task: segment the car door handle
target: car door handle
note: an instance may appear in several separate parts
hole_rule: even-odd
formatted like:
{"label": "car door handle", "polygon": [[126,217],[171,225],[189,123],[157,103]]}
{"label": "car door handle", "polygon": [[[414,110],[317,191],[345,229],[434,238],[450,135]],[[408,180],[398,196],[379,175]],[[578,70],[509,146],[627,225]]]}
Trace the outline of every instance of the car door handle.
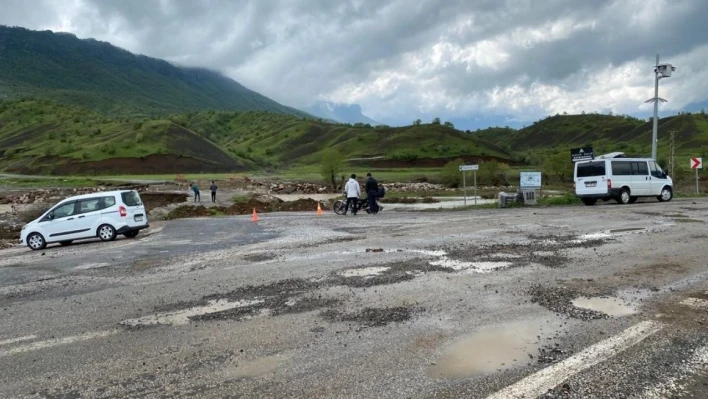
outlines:
{"label": "car door handle", "polygon": [[72,217],[70,218],[66,219],[68,220],[74,220],[74,218]]}
{"label": "car door handle", "polygon": [[77,218],[83,218],[86,216],[80,216]]}

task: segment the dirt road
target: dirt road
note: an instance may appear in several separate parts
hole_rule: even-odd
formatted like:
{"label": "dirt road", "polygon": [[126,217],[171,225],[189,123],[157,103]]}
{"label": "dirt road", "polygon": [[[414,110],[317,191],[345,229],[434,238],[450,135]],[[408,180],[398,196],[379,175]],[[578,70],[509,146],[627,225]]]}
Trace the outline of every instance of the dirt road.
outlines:
{"label": "dirt road", "polygon": [[331,214],[268,214],[255,224],[247,217],[168,221],[135,240],[122,239],[107,244],[94,242],[33,252],[21,247],[0,252],[0,397],[15,398],[464,398],[625,398],[706,397],[708,377],[708,289],[706,259],[708,201],[678,201],[620,206],[533,208],[463,212],[388,213],[344,217]]}

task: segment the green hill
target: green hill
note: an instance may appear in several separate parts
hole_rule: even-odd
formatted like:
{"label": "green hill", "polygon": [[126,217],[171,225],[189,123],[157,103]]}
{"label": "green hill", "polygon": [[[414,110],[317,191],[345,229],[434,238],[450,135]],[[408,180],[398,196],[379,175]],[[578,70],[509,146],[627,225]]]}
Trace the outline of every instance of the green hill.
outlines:
{"label": "green hill", "polygon": [[180,68],[162,60],[134,54],[107,43],[91,39],[81,40],[71,34],[46,31],[33,31],[22,28],[0,26],[0,98],[15,99],[31,97],[55,100],[64,103],[78,105],[108,115],[123,115],[140,114],[154,117],[185,111],[217,109],[236,111],[255,110],[277,112],[301,116],[309,116],[302,112],[280,104],[244,87],[235,81],[213,71],[196,68]]}
{"label": "green hill", "polygon": [[[606,153],[616,151],[622,151],[632,155],[648,156],[651,152],[652,123],[634,117],[591,114],[583,115],[559,115],[548,117],[520,130],[507,129],[504,133],[497,130],[483,131],[476,133],[479,137],[493,143],[527,161],[533,158],[533,153],[537,154],[552,150],[566,150],[591,144],[597,153]],[[675,130],[675,139],[676,155],[695,156],[708,152],[708,115],[700,114],[685,114],[668,117],[659,120],[659,143],[658,147],[659,157],[668,157],[670,131]]]}
{"label": "green hill", "polygon": [[230,172],[272,167],[284,168],[318,164],[323,149],[336,148],[348,159],[355,158],[384,157],[366,162],[373,166],[440,166],[450,159],[460,157],[473,160],[495,158],[509,162],[509,153],[479,137],[440,125],[431,124],[393,128],[343,125],[327,123],[280,113],[207,111],[178,114],[162,119],[131,117],[112,118],[75,106],[68,106],[45,100],[0,101],[0,170],[22,173],[61,174],[113,174]]}

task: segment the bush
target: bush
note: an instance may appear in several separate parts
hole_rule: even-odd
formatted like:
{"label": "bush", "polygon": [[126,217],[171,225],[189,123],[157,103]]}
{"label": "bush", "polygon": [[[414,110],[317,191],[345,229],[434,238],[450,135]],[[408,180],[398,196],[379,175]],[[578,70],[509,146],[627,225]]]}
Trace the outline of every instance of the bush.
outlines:
{"label": "bush", "polygon": [[539,199],[538,202],[541,205],[551,206],[572,205],[578,205],[582,203],[581,199],[576,196],[572,193],[565,193],[564,195],[555,197],[544,197]]}
{"label": "bush", "polygon": [[459,169],[459,165],[464,165],[464,161],[460,159],[449,162],[444,166],[440,172],[440,181],[445,185],[452,188],[456,188],[460,186],[462,175]]}
{"label": "bush", "polygon": [[395,153],[391,156],[393,158],[392,159],[401,161],[410,162],[416,161],[419,157],[420,156],[416,153],[412,151],[403,151]]}
{"label": "bush", "polygon": [[143,133],[137,133],[135,137],[135,141],[136,143],[140,143],[144,141],[144,137]]}

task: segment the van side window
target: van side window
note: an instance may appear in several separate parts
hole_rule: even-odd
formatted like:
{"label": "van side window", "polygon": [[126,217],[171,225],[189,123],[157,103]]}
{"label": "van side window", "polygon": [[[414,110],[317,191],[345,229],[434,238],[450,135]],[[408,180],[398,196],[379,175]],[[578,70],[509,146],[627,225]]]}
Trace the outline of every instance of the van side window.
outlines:
{"label": "van side window", "polygon": [[100,198],[92,198],[90,199],[86,199],[78,201],[79,213],[87,213],[96,211],[101,209],[100,204]]}
{"label": "van side window", "polygon": [[56,208],[52,211],[54,220],[55,219],[57,219],[74,215],[75,211],[76,202],[71,202],[60,206]]}
{"label": "van side window", "polygon": [[611,162],[612,166],[612,174],[616,176],[623,176],[630,175],[632,174],[632,170],[631,166],[629,162],[617,161],[613,161]]}
{"label": "van side window", "polygon": [[663,173],[663,172],[659,166],[654,162],[649,162],[649,168],[653,177],[660,178],[664,178]]}
{"label": "van side window", "polygon": [[632,166],[632,174],[635,175],[646,176],[649,174],[648,171],[647,163],[645,162],[631,162]]}
{"label": "van side window", "polygon": [[103,197],[104,202],[104,206],[102,209],[108,208],[114,206],[116,203],[115,197],[111,196],[107,197]]}

